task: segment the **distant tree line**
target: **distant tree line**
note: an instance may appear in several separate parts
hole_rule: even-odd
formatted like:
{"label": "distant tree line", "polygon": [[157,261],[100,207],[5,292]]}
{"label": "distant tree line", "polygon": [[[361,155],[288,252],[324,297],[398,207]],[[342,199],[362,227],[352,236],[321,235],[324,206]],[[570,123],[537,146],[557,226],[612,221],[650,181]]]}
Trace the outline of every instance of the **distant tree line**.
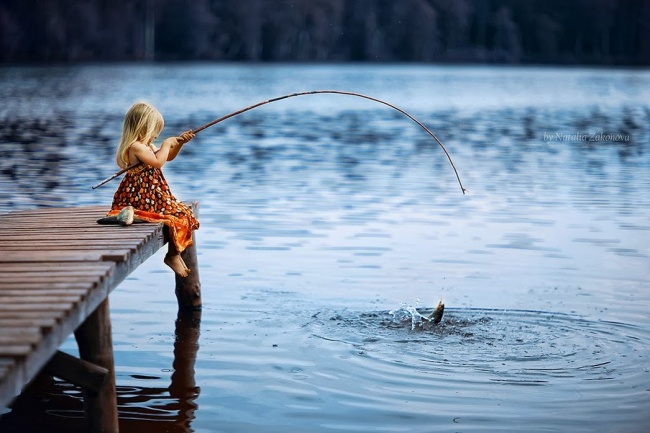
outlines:
{"label": "distant tree line", "polygon": [[634,65],[650,65],[650,0],[77,0],[0,0],[0,63],[43,62],[175,60],[340,62],[355,61],[400,62],[454,62]]}

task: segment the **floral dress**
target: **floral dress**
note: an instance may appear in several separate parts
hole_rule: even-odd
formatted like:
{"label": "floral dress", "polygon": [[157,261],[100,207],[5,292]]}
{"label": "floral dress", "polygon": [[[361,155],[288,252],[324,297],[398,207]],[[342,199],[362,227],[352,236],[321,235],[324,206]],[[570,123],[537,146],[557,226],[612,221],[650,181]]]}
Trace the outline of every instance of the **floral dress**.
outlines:
{"label": "floral dress", "polygon": [[126,172],[114,195],[112,206],[107,216],[117,215],[125,206],[132,206],[134,210],[134,216],[149,222],[156,223],[162,222],[169,228],[170,238],[179,253],[185,250],[192,242],[192,232],[199,228],[199,223],[190,207],[176,199],[172,193],[160,169],[144,164]]}

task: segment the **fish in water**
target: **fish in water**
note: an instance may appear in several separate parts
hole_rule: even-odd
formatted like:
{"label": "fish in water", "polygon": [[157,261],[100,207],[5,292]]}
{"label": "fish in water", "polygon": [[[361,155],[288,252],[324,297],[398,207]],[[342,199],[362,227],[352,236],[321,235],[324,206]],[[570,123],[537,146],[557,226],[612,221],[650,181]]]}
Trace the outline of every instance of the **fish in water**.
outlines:
{"label": "fish in water", "polygon": [[427,318],[427,320],[431,321],[435,324],[437,324],[441,321],[444,314],[444,303],[440,300],[438,305],[437,306],[433,311]]}

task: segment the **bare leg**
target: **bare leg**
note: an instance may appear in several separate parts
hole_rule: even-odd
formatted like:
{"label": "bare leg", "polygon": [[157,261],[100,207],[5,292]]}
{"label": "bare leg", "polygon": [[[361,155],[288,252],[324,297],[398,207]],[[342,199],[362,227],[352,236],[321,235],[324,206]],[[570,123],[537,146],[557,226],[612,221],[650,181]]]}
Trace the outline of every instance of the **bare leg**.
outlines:
{"label": "bare leg", "polygon": [[170,244],[169,248],[168,249],[168,253],[171,252],[171,254],[176,256],[180,262],[182,266],[185,271],[186,275],[181,274],[181,276],[186,277],[191,271],[187,266],[184,261],[180,252],[178,252],[173,244]]}
{"label": "bare leg", "polygon": [[182,277],[187,277],[190,271],[185,264],[182,259],[179,252],[176,249],[172,242],[168,242],[168,251],[163,262],[170,267],[174,272]]}

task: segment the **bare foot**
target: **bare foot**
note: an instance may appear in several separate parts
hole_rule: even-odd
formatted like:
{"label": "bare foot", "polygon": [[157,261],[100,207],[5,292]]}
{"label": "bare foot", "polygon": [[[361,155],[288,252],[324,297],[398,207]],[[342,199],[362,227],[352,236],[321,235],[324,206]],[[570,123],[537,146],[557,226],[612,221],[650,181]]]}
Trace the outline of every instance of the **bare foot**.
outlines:
{"label": "bare foot", "polygon": [[188,270],[184,264],[179,254],[173,255],[165,255],[164,263],[170,267],[174,272],[182,277],[188,277]]}
{"label": "bare foot", "polygon": [[179,257],[183,265],[183,266],[188,274],[191,272],[191,269],[188,267],[187,266],[182,258],[182,257],[179,253]]}

